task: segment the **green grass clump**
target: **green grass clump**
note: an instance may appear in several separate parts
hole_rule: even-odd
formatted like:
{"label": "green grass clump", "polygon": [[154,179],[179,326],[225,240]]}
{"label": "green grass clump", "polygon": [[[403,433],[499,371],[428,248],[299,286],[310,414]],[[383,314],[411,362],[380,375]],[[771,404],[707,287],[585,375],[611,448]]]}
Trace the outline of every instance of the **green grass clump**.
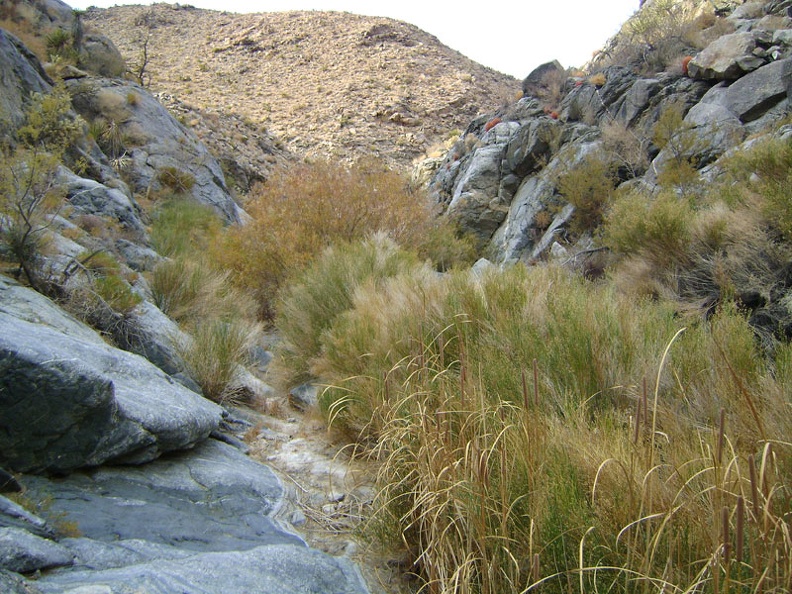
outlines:
{"label": "green grass clump", "polygon": [[333,323],[338,316],[351,308],[356,290],[365,283],[377,283],[419,265],[419,261],[415,255],[400,248],[385,235],[376,235],[364,241],[348,244],[342,244],[329,248],[291,285],[285,289],[275,326],[283,333],[284,342],[280,355],[289,363],[282,367],[288,371],[285,381],[292,384],[309,380],[312,362],[321,352],[321,336]]}
{"label": "green grass clump", "polygon": [[191,342],[180,349],[190,375],[200,386],[205,397],[220,403],[236,400],[237,395],[233,381],[239,367],[247,361],[250,346],[255,335],[255,327],[242,320],[237,319],[230,321],[210,318],[197,323],[191,327]]}
{"label": "green grass clump", "polygon": [[206,252],[214,239],[221,232],[222,224],[216,213],[209,207],[191,200],[177,198],[164,202],[153,215],[153,223],[150,235],[153,246],[162,255],[171,257],[181,255],[195,256],[197,253]]}

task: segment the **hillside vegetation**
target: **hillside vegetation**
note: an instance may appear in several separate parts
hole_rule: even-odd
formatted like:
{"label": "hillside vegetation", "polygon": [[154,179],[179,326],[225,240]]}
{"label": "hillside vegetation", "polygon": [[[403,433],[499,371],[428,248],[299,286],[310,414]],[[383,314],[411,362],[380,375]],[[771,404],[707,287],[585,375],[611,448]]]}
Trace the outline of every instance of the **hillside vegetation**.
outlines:
{"label": "hillside vegetation", "polygon": [[[49,73],[61,81],[25,102],[0,168],[0,251],[5,271],[69,308],[124,349],[143,343],[142,311],[150,306],[178,323],[170,337],[180,366],[208,399],[271,405],[238,379],[261,327],[275,329],[281,338],[270,377],[282,392],[307,382],[319,386],[318,408],[336,438],[377,469],[377,491],[361,534],[372,547],[399,548],[421,592],[481,594],[539,592],[788,592],[792,587],[792,130],[791,119],[792,25],[785,2],[756,2],[734,7],[729,21],[704,2],[649,0],[589,72],[568,72],[556,64],[490,113],[479,115],[476,100],[512,83],[474,65],[460,72],[430,37],[405,24],[333,13],[291,13],[241,16],[160,5],[87,12],[86,23],[109,25],[129,63],[126,79],[105,80],[68,69],[90,65],[81,55],[50,56]],[[168,161],[141,122],[153,102],[145,86],[192,100],[206,110],[217,103],[277,132],[291,149],[312,157],[302,163],[276,158],[235,204],[218,166],[186,122],[155,113],[180,133]],[[387,165],[407,162],[460,124],[466,130],[438,162],[427,188]],[[738,74],[709,74],[705,50],[728,35],[746,45],[730,59]],[[126,206],[123,214],[80,202],[88,179],[102,178],[102,208],[114,200]],[[437,87],[423,85],[446,64],[446,94],[437,105]],[[343,55],[319,51],[317,42],[342,38]],[[178,31],[209,51],[178,51]],[[61,163],[87,177],[65,184]],[[342,94],[356,99],[357,110],[338,102]],[[744,83],[749,76],[765,76],[766,85]],[[145,46],[150,62],[134,66]]]}
{"label": "hillside vegetation", "polygon": [[[349,161],[368,154],[405,169],[413,160],[467,126],[471,118],[515,98],[520,83],[511,77],[488,69],[441,44],[438,39],[405,22],[338,12],[304,11],[240,14],[203,10],[183,5],[156,4],[152,6],[122,6],[85,12],[84,21],[109,35],[132,67],[140,67],[145,46],[144,82],[152,91],[169,93],[211,118],[237,113],[247,126],[230,138],[234,145],[240,144],[239,135],[261,135],[263,130],[270,132],[296,155]],[[212,137],[229,133],[215,127]]]}

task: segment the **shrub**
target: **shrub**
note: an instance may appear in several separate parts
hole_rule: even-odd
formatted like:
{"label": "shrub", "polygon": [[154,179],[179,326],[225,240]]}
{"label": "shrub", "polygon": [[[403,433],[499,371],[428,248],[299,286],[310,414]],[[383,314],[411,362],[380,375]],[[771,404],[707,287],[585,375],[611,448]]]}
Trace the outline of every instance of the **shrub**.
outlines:
{"label": "shrub", "polygon": [[769,223],[780,231],[788,239],[792,239],[792,200],[789,195],[789,188],[792,181],[792,141],[770,138],[756,143],[748,150],[740,152],[727,160],[726,167],[732,178],[742,183],[748,190],[757,194],[761,200],[760,207]]}
{"label": "shrub", "polygon": [[178,195],[187,194],[192,190],[195,184],[195,177],[190,173],[173,166],[167,166],[157,170],[157,179],[161,185]]}
{"label": "shrub", "polygon": [[233,287],[229,279],[229,273],[216,270],[201,257],[181,255],[161,263],[151,273],[150,283],[155,303],[160,309],[176,321],[189,327],[205,319],[252,319],[255,315],[255,305],[250,297]]}
{"label": "shrub", "polygon": [[2,155],[4,163],[0,167],[0,239],[9,257],[19,265],[19,270],[32,287],[47,293],[48,289],[44,279],[39,278],[38,262],[48,224],[47,217],[60,206],[63,192],[57,189],[54,182],[61,154],[72,145],[79,136],[81,128],[80,120],[73,118],[69,96],[64,86],[58,84],[50,94],[34,94],[26,113],[26,123],[17,131],[21,144],[14,149],[5,149]]}
{"label": "shrub", "polygon": [[437,219],[425,195],[412,187],[402,176],[375,163],[363,163],[347,168],[326,162],[295,166],[275,172],[265,184],[254,189],[246,208],[254,220],[242,227],[230,227],[213,256],[224,266],[234,271],[234,282],[258,297],[261,319],[271,320],[274,316],[277,291],[289,276],[297,274],[326,248],[334,243],[356,241],[379,231],[386,232],[396,243],[416,250],[426,257],[434,259],[442,269],[453,265],[452,258],[469,259],[469,244],[444,227],[451,222]]}
{"label": "shrub", "polygon": [[604,147],[618,168],[618,176],[623,179],[639,177],[644,174],[648,166],[648,159],[647,150],[648,140],[637,134],[626,125],[616,120],[605,122],[600,125]]}
{"label": "shrub", "polygon": [[627,192],[618,197],[613,203],[606,216],[603,231],[603,242],[618,254],[629,255],[640,253],[661,264],[681,262],[687,253],[691,235],[691,224],[693,213],[688,202],[668,192],[662,193],[655,198],[638,192]]}
{"label": "shrub", "polygon": [[559,193],[564,199],[575,207],[575,214],[570,225],[572,231],[578,234],[596,229],[602,221],[604,212],[609,202],[616,183],[615,169],[612,163],[599,156],[588,155],[581,163],[562,174],[559,179],[557,185]]}
{"label": "shrub", "polygon": [[660,165],[656,180],[663,188],[674,189],[678,194],[692,196],[703,193],[703,185],[698,170],[702,148],[701,142],[693,125],[684,121],[684,105],[677,103],[673,103],[663,108],[653,130],[652,138],[654,145],[663,150],[655,161]]}
{"label": "shrub", "polygon": [[44,38],[49,59],[60,58],[67,59],[73,63],[77,63],[78,54],[78,50],[74,47],[72,34],[62,28],[58,28]]}
{"label": "shrub", "polygon": [[654,0],[644,4],[631,18],[626,21],[619,32],[609,43],[609,47],[596,62],[597,67],[612,64],[633,66],[648,74],[666,69],[669,65],[678,64],[681,57],[695,49],[703,49],[716,34],[706,34],[701,31],[707,28],[716,28],[720,31],[724,30],[718,19],[713,22],[714,16],[711,4],[695,0]]}

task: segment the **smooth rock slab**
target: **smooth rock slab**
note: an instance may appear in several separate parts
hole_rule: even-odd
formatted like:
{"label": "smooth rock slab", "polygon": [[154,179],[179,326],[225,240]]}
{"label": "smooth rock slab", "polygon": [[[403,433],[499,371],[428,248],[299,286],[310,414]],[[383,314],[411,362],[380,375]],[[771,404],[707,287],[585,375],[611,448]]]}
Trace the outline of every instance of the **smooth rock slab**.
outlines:
{"label": "smooth rock slab", "polygon": [[19,573],[27,573],[46,568],[67,565],[73,563],[73,555],[67,548],[55,542],[32,534],[20,528],[7,527],[0,529],[0,568]]}
{"label": "smooth rock slab", "polygon": [[271,594],[366,594],[367,590],[356,568],[347,559],[331,557],[315,550],[293,545],[261,546],[245,551],[198,554],[184,559],[155,561],[112,570],[64,572],[47,575],[37,581],[36,586],[45,593],[64,594],[91,591],[112,594],[219,594],[242,593]]}
{"label": "smooth rock slab", "polygon": [[[191,451],[167,456],[141,467],[104,467],[91,472],[75,473],[61,480],[29,475],[24,481],[29,498],[52,498],[51,511],[76,524],[83,537],[110,543],[135,539],[195,552],[243,550],[266,544],[304,544],[303,540],[279,526],[270,516],[282,505],[283,489],[279,480],[269,468],[252,460],[231,446],[214,440],[208,440]],[[92,561],[83,549],[82,559],[87,566],[102,565],[100,561]]]}

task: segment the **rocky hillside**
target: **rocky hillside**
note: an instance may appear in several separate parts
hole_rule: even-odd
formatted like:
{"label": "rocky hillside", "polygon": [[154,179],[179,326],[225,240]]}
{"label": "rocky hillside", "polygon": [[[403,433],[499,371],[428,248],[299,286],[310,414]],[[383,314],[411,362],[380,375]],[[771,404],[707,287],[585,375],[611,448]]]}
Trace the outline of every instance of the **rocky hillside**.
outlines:
{"label": "rocky hillside", "polygon": [[[265,452],[289,437],[265,428],[263,417],[232,414],[229,401],[212,402],[191,375],[188,354],[197,342],[164,313],[151,283],[153,269],[164,260],[151,237],[152,205],[169,198],[198,207],[216,222],[239,223],[246,215],[231,196],[220,164],[192,130],[143,87],[124,79],[124,62],[108,38],[82,30],[70,8],[58,0],[4,4],[0,17],[0,128],[2,132],[0,178],[0,503],[0,591],[11,593],[73,592],[95,589],[110,592],[340,592],[362,594],[368,591],[355,564],[347,556],[335,557],[308,546],[293,526],[306,523],[305,514],[294,515],[286,487],[272,469],[245,455],[251,450],[242,437]],[[273,390],[240,363],[232,364],[236,395],[263,405]],[[328,496],[322,482],[304,494],[315,498],[301,510],[335,504],[343,495]],[[258,351],[261,367],[267,359],[264,345],[250,343],[244,359]],[[43,64],[37,54],[51,57]]]}
{"label": "rocky hillside", "polygon": [[[435,199],[486,247],[497,262],[534,262],[546,256],[553,243],[581,249],[592,235],[570,232],[577,208],[564,180],[595,158],[606,162],[605,170],[615,171],[614,186],[643,187],[650,193],[660,191],[659,178],[670,162],[687,164],[699,184],[716,176],[718,158],[739,148],[745,140],[772,133],[789,119],[792,99],[792,25],[790,2],[778,0],[728,4],[716,14],[708,3],[691,0],[673,3],[656,0],[647,4],[609,45],[617,59],[600,57],[589,76],[571,75],[554,62],[539,67],[523,81],[523,99],[475,119],[441,163],[430,184]],[[646,44],[646,32],[652,27],[667,32],[652,44]]]}
{"label": "rocky hillside", "polygon": [[123,6],[106,9],[89,9],[82,18],[88,27],[107,33],[134,69],[140,67],[145,47],[146,57],[143,79],[152,91],[167,94],[199,110],[208,119],[238,116],[245,127],[212,131],[215,137],[219,131],[232,146],[246,143],[247,137],[268,130],[288,149],[298,155],[353,159],[372,153],[392,163],[410,167],[411,161],[466,126],[472,117],[514,100],[520,82],[476,63],[445,46],[434,37],[409,24],[389,19],[333,12],[295,12],[243,14],[209,11],[186,6],[159,4],[152,6]]}

